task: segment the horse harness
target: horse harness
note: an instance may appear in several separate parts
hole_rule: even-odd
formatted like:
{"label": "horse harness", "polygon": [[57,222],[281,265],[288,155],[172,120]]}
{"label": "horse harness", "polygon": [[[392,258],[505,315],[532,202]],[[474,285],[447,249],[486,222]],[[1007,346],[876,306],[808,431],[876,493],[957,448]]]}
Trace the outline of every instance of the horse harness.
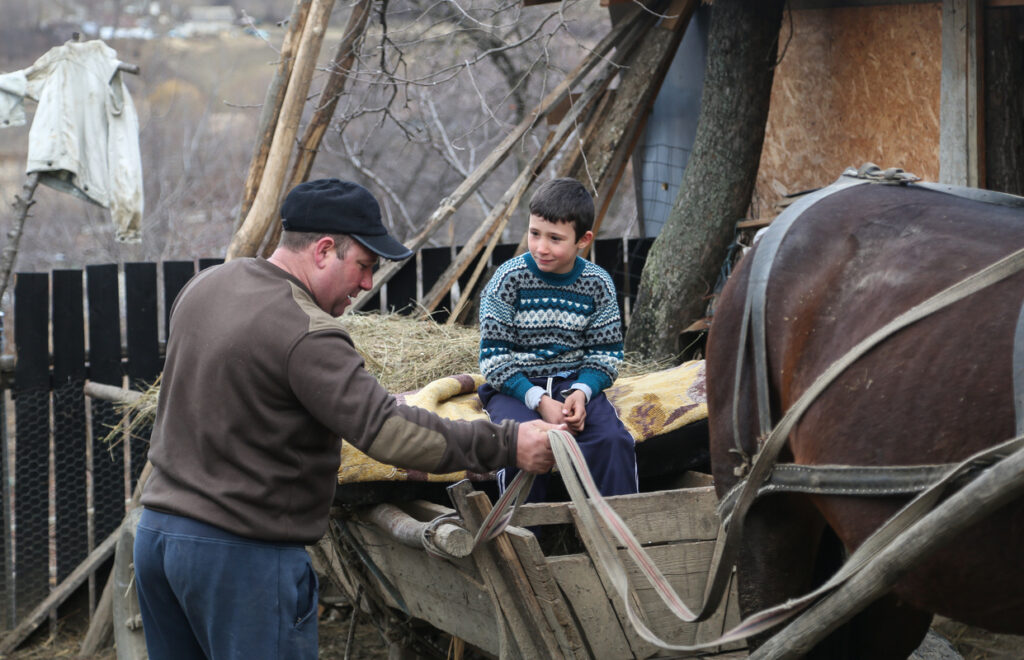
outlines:
{"label": "horse harness", "polygon": [[[870,162],[858,169],[849,168],[834,184],[805,195],[778,216],[760,240],[751,264],[739,345],[745,346],[750,328],[760,437],[764,441],[772,431],[768,391],[765,304],[769,274],[782,240],[797,218],[810,206],[835,193],[848,188],[869,183],[921,188],[985,203],[1024,208],[1024,198],[1007,194],[952,185],[918,182],[916,176],[895,168],[883,171]],[[910,466],[857,466],[774,464],[770,472],[757,487],[755,499],[767,494],[789,492],[820,495],[858,496],[882,496],[915,495],[936,483],[953,469],[956,464],[941,464]],[[1017,435],[1024,434],[1024,306],[1022,306],[1015,329],[1013,359],[1014,403]],[[734,381],[733,412],[734,452],[741,457],[742,464],[737,470],[737,476],[750,477],[751,457],[743,450],[739,438],[738,409],[740,377],[745,363],[739,350]],[[1015,252],[998,263],[1013,261],[991,271],[980,286],[972,287],[969,293],[1009,276],[1024,268],[1024,263]],[[729,518],[736,504],[740,491],[748,484],[745,477],[722,498],[718,512],[723,520]],[[859,355],[909,323],[889,324],[868,338],[872,341],[860,351],[853,349]],[[930,313],[966,296],[953,291],[959,284],[938,294],[918,307],[934,301],[939,304]],[[815,390],[814,398],[825,388],[815,383],[808,391]],[[842,371],[836,370],[830,380]]]}

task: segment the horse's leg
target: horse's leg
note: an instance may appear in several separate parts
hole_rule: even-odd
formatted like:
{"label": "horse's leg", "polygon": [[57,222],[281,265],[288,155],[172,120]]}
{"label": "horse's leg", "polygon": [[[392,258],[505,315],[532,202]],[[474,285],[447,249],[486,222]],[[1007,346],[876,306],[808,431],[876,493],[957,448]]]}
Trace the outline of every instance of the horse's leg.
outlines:
{"label": "horse's leg", "polygon": [[[742,544],[737,563],[737,588],[741,613],[744,617],[808,592],[813,585],[815,560],[818,543],[824,524],[821,518],[803,501],[790,495],[774,495],[757,502],[746,515]],[[752,637],[748,642],[753,649],[773,635],[774,630]]]}
{"label": "horse's leg", "polygon": [[862,611],[849,622],[829,637],[840,635],[840,643],[851,649],[845,657],[852,658],[871,658],[881,660],[904,660],[919,646],[927,633],[932,619],[932,614],[914,608],[891,594],[887,594]]}
{"label": "horse's leg", "polygon": [[[870,658],[874,660],[903,660],[919,646],[929,627],[933,615],[916,609],[889,593],[871,604],[819,643],[808,657],[821,660]],[[826,528],[822,535],[816,559],[815,585],[823,583],[837,570],[848,557],[842,544],[830,528]]]}
{"label": "horse's leg", "polygon": [[[741,557],[737,563],[738,593],[741,612],[747,616],[790,598],[801,596],[826,580],[845,561],[845,553],[840,542],[808,503],[796,496],[776,495],[757,503],[747,515]],[[810,660],[902,660],[915,650],[928,630],[932,615],[917,610],[888,594],[872,604],[820,642],[806,657]],[[782,628],[776,628],[747,640],[754,650]]]}

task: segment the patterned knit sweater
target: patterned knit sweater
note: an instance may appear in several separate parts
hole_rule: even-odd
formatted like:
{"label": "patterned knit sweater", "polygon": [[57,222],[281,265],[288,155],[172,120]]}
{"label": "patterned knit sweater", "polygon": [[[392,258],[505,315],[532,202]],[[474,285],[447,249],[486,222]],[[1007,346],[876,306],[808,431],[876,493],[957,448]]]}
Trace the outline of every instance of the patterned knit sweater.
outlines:
{"label": "patterned knit sweater", "polygon": [[607,272],[597,265],[578,257],[571,272],[563,274],[546,273],[540,270],[531,256],[527,253],[509,260],[499,268],[483,292],[480,308],[481,347],[479,364],[482,374],[495,389],[524,401],[531,384],[527,378],[552,376],[564,372],[577,372],[577,382],[587,385],[594,396],[612,384],[623,356],[622,329],[614,284]]}

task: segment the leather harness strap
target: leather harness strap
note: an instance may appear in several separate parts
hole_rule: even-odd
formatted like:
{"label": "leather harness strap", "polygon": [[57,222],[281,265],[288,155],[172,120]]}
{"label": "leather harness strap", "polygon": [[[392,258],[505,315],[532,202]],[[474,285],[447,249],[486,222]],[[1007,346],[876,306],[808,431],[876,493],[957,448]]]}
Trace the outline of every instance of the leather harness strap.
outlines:
{"label": "leather harness strap", "polygon": [[1018,317],[1014,338],[1013,361],[1012,366],[1013,372],[1014,402],[1016,426],[1016,431],[1018,435],[1024,434],[1024,306],[1023,304]]}
{"label": "leather harness strap", "polygon": [[[739,389],[744,361],[742,358],[749,324],[754,355],[754,362],[758,418],[761,438],[771,431],[771,417],[768,388],[766,347],[765,308],[766,293],[770,272],[782,240],[794,222],[808,208],[822,199],[847,188],[868,183],[867,179],[858,179],[843,176],[831,185],[804,196],[790,206],[774,220],[759,241],[757,249],[753,254],[743,315],[734,383],[734,403],[739,400]],[[743,449],[739,439],[738,406],[734,405],[733,412],[734,441],[737,450],[742,453]]]}

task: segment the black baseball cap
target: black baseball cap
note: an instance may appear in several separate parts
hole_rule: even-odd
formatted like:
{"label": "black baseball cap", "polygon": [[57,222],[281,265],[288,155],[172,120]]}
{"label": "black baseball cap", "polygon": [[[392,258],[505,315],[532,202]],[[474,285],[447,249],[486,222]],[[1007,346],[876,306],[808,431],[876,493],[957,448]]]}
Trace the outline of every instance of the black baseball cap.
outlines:
{"label": "black baseball cap", "polygon": [[379,256],[391,260],[402,260],[412,256],[412,252],[388,234],[381,220],[380,206],[372,194],[364,187],[353,182],[331,178],[303,182],[294,187],[287,195],[281,208],[282,227],[285,231],[339,234],[348,235]]}

